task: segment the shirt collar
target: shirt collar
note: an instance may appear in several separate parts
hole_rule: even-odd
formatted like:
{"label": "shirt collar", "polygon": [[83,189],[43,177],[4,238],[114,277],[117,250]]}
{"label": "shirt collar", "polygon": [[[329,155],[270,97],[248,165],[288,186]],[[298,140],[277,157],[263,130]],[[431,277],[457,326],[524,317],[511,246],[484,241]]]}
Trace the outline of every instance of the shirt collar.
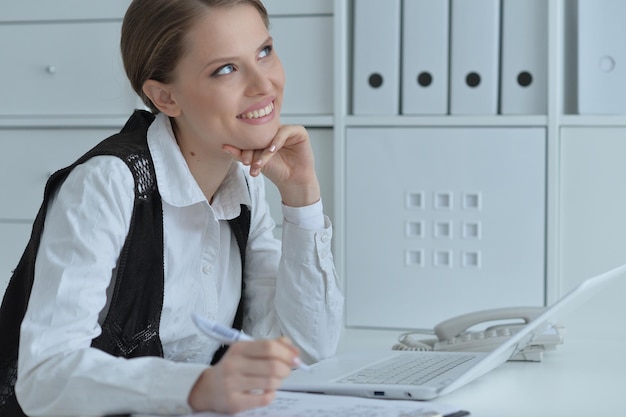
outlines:
{"label": "shirt collar", "polygon": [[[208,202],[191,173],[176,141],[169,118],[165,114],[159,113],[149,128],[147,133],[148,145],[154,164],[159,192],[163,201],[175,207],[182,207]],[[247,178],[242,164],[234,163],[213,198],[212,208],[217,219],[229,219],[237,217],[240,212],[240,205],[245,204],[250,206],[251,202]]]}

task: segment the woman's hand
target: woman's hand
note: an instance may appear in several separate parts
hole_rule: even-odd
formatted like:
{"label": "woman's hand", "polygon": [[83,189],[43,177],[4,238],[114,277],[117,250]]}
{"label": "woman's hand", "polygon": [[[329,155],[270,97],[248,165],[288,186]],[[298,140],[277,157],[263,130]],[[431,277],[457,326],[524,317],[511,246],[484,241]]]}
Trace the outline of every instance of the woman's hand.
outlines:
{"label": "woman's hand", "polygon": [[238,342],[230,346],[220,361],[212,367],[206,369],[201,375],[193,387],[188,400],[191,407],[196,411],[211,411],[231,414],[252,408],[268,405],[275,398],[275,393],[284,378],[289,375],[298,355],[298,351],[287,338],[282,337],[278,339]]}
{"label": "woman's hand", "polygon": [[280,127],[277,133],[270,144],[266,149],[248,150],[239,149],[229,145],[224,145],[223,149],[245,165],[250,166],[250,172],[253,177],[262,173],[279,188],[283,204],[293,207],[300,207],[316,203],[320,198],[320,186],[315,172],[314,159],[308,134],[303,126],[284,125]]}

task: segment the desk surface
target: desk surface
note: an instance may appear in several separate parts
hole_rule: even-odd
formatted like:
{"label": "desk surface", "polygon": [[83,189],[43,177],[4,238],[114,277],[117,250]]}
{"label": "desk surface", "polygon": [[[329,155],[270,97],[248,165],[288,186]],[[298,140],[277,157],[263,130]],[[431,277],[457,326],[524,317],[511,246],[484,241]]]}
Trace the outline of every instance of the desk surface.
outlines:
{"label": "desk surface", "polygon": [[[582,339],[566,338],[565,342],[554,351],[546,353],[542,362],[508,362],[496,369],[452,393],[439,398],[435,401],[454,405],[469,410],[472,417],[564,417],[615,416],[626,415],[626,384],[623,379],[626,374],[626,360],[623,355],[626,350],[626,340],[603,340],[599,342]],[[381,339],[377,337],[364,344],[381,347]],[[383,338],[384,346],[389,346],[395,339]],[[354,347],[351,343],[341,346],[347,349]]]}
{"label": "desk surface", "polygon": [[520,362],[509,362],[454,392],[438,400],[469,409],[474,417],[535,417],[566,416],[570,417],[597,416],[612,416],[625,415],[626,385],[624,378],[626,371],[626,360],[623,353],[626,349],[626,341],[597,343],[585,340],[566,340],[565,344],[556,350],[545,355],[542,363]]}

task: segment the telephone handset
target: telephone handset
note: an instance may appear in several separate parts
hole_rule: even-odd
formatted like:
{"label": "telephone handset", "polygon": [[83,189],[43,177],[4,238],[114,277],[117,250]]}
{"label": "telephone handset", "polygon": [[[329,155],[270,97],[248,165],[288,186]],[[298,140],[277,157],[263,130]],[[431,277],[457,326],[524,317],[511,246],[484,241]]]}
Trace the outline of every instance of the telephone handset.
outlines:
{"label": "telephone handset", "polygon": [[[434,332],[438,339],[421,339],[416,336],[420,332],[407,332],[400,335],[397,342],[392,348],[396,350],[453,351],[472,351],[476,352],[493,350],[544,310],[542,307],[511,307],[478,311],[458,316],[444,321],[435,326]],[[551,324],[547,326],[543,333],[536,336],[524,349],[509,360],[542,361],[542,351],[555,349],[557,344],[563,343],[564,333],[563,326]],[[497,324],[478,331],[469,331],[470,328],[482,323],[515,319],[514,323]]]}

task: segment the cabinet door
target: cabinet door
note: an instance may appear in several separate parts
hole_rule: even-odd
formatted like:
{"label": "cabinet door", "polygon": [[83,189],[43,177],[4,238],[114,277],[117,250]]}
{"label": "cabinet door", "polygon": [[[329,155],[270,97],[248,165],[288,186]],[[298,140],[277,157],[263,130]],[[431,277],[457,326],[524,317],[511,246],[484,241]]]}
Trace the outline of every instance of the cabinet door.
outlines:
{"label": "cabinet door", "polygon": [[[626,177],[626,127],[573,127],[561,129],[561,198],[560,211],[561,295],[587,278],[626,263],[626,188],[624,184]],[[582,332],[599,339],[605,338],[626,337],[626,329],[622,321],[626,314],[624,299],[626,292],[626,277],[607,290],[601,293],[581,306],[569,316],[566,324],[572,335]]]}
{"label": "cabinet door", "polygon": [[273,16],[278,15],[303,15],[328,14],[333,12],[333,0],[317,0],[313,1],[307,0],[264,0],[263,3],[269,14]]}
{"label": "cabinet door", "polygon": [[119,49],[121,21],[106,21],[85,23],[73,22],[56,23],[0,24],[0,53],[4,64],[0,66],[0,89],[3,97],[10,97],[10,100],[0,100],[0,115],[8,117],[39,116],[105,116],[126,117],[137,104],[137,96],[132,90],[123,69]]}
{"label": "cabinet door", "polygon": [[431,328],[437,323],[452,316],[482,309],[519,305],[540,306],[544,304],[545,212],[545,128],[349,128],[347,132],[346,205],[346,261],[347,325],[388,328]]}
{"label": "cabinet door", "polygon": [[286,75],[286,83],[282,113],[288,115],[329,115],[333,113],[332,101],[333,97],[333,30],[332,16],[281,16],[272,18],[270,31],[273,37],[276,51],[283,63]]}
{"label": "cabinet door", "polygon": [[0,155],[0,188],[3,202],[0,206],[0,220],[10,220],[33,221],[41,203],[45,184],[52,173],[70,164],[98,142],[116,132],[118,129],[0,129],[0,144],[2,148]]}
{"label": "cabinet door", "polygon": [[19,1],[4,1],[0,2],[0,22],[11,21],[41,21],[62,20],[85,19],[121,19],[131,1],[132,0],[65,0],[61,3],[57,3],[46,0],[21,0]]}

